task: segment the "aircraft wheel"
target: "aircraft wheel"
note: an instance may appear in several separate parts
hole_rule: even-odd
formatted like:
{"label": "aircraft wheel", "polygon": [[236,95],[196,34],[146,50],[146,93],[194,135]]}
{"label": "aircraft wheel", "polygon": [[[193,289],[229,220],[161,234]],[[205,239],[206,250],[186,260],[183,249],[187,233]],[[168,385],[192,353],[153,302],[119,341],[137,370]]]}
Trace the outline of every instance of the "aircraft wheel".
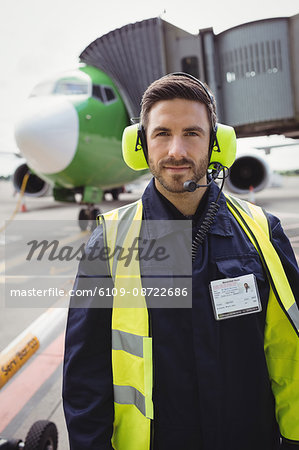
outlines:
{"label": "aircraft wheel", "polygon": [[58,441],[58,433],[56,425],[54,423],[47,420],[39,420],[32,425],[28,432],[26,437],[25,442],[24,450],[56,450]]}
{"label": "aircraft wheel", "polygon": [[119,196],[119,190],[117,189],[113,189],[112,188],[111,193],[113,200],[118,200]]}
{"label": "aircraft wheel", "polygon": [[119,194],[123,192],[123,188],[121,187],[119,188],[115,188],[111,190],[111,192],[113,200],[118,200],[119,198]]}
{"label": "aircraft wheel", "polygon": [[99,213],[100,215],[100,210],[98,208],[94,208],[90,211],[91,223],[91,231],[92,231],[96,228],[97,224],[96,223],[96,219],[98,215]]}
{"label": "aircraft wheel", "polygon": [[87,209],[81,209],[79,213],[78,219],[79,223],[79,228],[80,226],[81,231],[85,231],[87,228],[89,219],[90,219]]}

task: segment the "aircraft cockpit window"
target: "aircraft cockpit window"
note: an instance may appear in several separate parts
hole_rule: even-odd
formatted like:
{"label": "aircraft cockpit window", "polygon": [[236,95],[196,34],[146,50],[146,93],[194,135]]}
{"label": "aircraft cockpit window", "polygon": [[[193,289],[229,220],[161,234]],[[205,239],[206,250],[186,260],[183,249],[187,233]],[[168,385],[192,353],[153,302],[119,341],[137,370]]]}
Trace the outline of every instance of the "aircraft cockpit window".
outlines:
{"label": "aircraft cockpit window", "polygon": [[46,82],[39,83],[32,91],[30,95],[30,97],[34,97],[50,95],[52,94],[54,87],[54,82],[52,81],[44,81]]}
{"label": "aircraft cockpit window", "polygon": [[57,82],[53,93],[57,95],[87,95],[88,93],[88,83],[80,80],[77,81],[73,80],[62,79]]}
{"label": "aircraft cockpit window", "polygon": [[102,102],[104,102],[103,92],[102,91],[102,87],[99,85],[93,85],[92,90],[92,96],[101,101]]}
{"label": "aircraft cockpit window", "polygon": [[107,102],[110,102],[116,99],[116,96],[112,88],[108,87],[104,87],[104,89],[106,96]]}
{"label": "aircraft cockpit window", "polygon": [[112,88],[108,86],[97,85],[93,85],[92,94],[93,97],[101,101],[102,103],[107,104],[111,103],[117,100],[116,94]]}
{"label": "aircraft cockpit window", "polygon": [[86,74],[82,72],[78,71],[73,71],[63,75],[58,78],[54,79],[46,80],[38,84],[33,90],[30,96],[33,97],[41,96],[58,95],[72,95],[70,96],[79,95],[90,95],[91,87],[91,81],[90,77]]}

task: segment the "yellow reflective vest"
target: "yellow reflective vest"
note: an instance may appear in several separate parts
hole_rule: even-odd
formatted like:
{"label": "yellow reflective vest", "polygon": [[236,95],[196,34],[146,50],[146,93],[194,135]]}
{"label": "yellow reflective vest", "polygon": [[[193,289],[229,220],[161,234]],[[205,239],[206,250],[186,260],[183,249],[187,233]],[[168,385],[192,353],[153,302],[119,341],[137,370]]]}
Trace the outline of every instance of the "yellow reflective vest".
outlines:
{"label": "yellow reflective vest", "polygon": [[[133,258],[128,266],[123,258],[111,257],[109,261],[110,273],[114,282],[114,291],[112,321],[112,362],[115,416],[112,445],[115,450],[149,450],[151,439],[151,421],[153,417],[153,405],[152,398],[153,376],[152,341],[149,330],[149,320],[145,297],[142,293],[142,288],[139,261]],[[299,311],[280,260],[270,240],[268,222],[266,216],[261,208],[231,196],[226,196],[227,206],[257,250],[269,280],[270,290],[266,318],[264,341],[264,348],[276,406],[276,417],[282,437],[299,442]],[[142,200],[109,212],[99,217],[98,223],[102,224],[105,245],[112,251],[117,247],[130,248],[140,233],[142,218]],[[130,295],[134,291],[136,295]]]}

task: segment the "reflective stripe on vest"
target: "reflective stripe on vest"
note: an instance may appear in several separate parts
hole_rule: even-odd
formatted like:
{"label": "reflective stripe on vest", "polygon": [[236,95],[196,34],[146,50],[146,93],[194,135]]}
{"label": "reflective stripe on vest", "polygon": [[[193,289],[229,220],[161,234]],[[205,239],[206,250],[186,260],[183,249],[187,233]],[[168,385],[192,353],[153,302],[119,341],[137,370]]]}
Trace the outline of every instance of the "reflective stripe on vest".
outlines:
{"label": "reflective stripe on vest", "polygon": [[267,310],[264,337],[264,346],[268,369],[275,401],[276,417],[282,436],[293,441],[299,441],[299,341],[298,337],[299,319],[298,307],[279,258],[269,239],[270,232],[267,218],[260,207],[226,195],[228,207],[239,223],[257,250],[263,263],[269,279],[270,289]]}
{"label": "reflective stripe on vest", "polygon": [[112,345],[114,350],[123,350],[136,356],[143,357],[143,337],[124,332],[120,330],[112,329]]}
{"label": "reflective stripe on vest", "polygon": [[[133,257],[128,265],[115,253],[109,260],[110,273],[114,282],[114,292],[112,320],[112,361],[115,417],[112,441],[113,448],[119,450],[149,450],[151,437],[150,433],[153,414],[152,391],[153,380],[152,347],[152,339],[149,335],[149,321],[145,297],[141,295],[141,281],[139,261]],[[105,245],[112,251],[117,248],[129,249],[139,236],[142,218],[142,201],[130,205],[110,212],[100,217],[99,222],[103,224]],[[138,295],[133,296],[126,292],[132,292],[134,288]],[[120,289],[123,289],[124,295],[120,295]]]}
{"label": "reflective stripe on vest", "polygon": [[267,219],[261,208],[231,196],[226,196],[227,200],[227,205],[229,209],[235,217],[257,250],[262,261],[268,276],[270,284],[274,292],[276,297],[299,337],[299,310],[279,257],[274,248],[269,238],[269,231]]}

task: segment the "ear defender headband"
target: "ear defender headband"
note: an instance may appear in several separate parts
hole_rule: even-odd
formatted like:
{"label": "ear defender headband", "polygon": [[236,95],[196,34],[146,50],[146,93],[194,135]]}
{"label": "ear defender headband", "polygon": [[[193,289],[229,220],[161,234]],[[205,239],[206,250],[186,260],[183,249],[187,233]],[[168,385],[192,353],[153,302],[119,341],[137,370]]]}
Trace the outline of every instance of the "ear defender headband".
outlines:
{"label": "ear defender headband", "polygon": [[[148,151],[145,131],[143,125],[138,123],[125,127],[122,138],[122,152],[125,163],[132,169],[137,171],[147,169],[148,165],[147,159]],[[236,152],[236,137],[234,129],[232,127],[218,123],[216,123],[215,127],[211,127],[211,131],[209,148],[210,160],[210,168],[214,169],[214,164],[218,163],[225,167],[229,168],[235,160]],[[187,77],[195,81],[199,84],[209,97],[212,104],[215,104],[213,96],[201,81],[189,74],[181,72],[174,72],[165,76],[175,75]]]}

